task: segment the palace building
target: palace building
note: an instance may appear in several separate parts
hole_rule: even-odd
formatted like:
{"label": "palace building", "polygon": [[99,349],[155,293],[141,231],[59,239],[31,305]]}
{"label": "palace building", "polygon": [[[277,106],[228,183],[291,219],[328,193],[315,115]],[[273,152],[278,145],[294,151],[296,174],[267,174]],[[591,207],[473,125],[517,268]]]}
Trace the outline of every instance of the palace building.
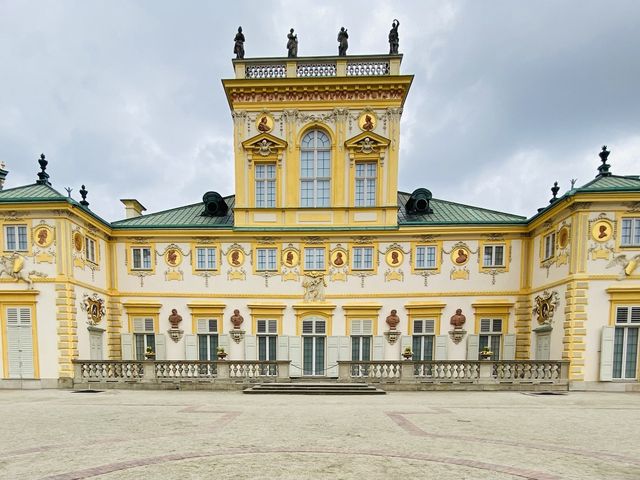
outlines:
{"label": "palace building", "polygon": [[[619,174],[610,166],[606,147],[594,160],[594,179],[559,196],[556,187],[549,205],[528,218],[433,197],[428,187],[405,193],[398,184],[401,115],[414,76],[401,74],[401,55],[233,59],[235,78],[222,80],[234,126],[235,196],[203,191],[203,202],[148,214],[137,199],[123,199],[125,219],[109,222],[92,212],[83,188],[79,202],[58,191],[42,156],[36,183],[0,190],[0,240],[3,250],[0,292],[2,387],[35,384],[46,387],[71,385],[80,363],[85,372],[136,378],[136,365],[197,365],[196,377],[208,363],[265,367],[259,375],[269,376],[274,361],[288,363],[288,377],[339,377],[339,361],[359,365],[387,365],[387,374],[405,356],[417,366],[441,364],[450,370],[493,361],[493,375],[505,368],[552,368],[558,360],[573,388],[640,390],[638,353],[640,321],[640,176]],[[432,375],[416,368],[416,377]]]}

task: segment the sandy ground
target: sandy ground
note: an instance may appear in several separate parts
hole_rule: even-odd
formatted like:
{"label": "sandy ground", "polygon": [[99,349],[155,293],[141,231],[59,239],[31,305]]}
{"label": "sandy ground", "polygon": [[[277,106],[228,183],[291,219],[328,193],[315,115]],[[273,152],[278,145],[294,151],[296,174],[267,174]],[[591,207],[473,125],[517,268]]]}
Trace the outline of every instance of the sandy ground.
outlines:
{"label": "sandy ground", "polygon": [[0,437],[0,478],[5,479],[249,479],[455,479],[640,479],[640,393],[572,393],[562,396],[538,396],[507,392],[401,392],[378,396],[308,396],[244,395],[238,392],[107,391],[93,394],[56,390],[14,391],[0,391],[2,430]]}

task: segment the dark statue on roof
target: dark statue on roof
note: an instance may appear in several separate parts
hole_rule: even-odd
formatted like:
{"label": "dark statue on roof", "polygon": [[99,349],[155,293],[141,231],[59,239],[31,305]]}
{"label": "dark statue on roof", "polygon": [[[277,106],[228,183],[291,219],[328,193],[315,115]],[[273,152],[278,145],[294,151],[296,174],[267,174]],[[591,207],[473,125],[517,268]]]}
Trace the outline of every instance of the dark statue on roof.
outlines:
{"label": "dark statue on roof", "polygon": [[398,33],[399,21],[395,18],[392,23],[392,27],[390,31],[388,36],[390,48],[389,54],[398,54],[399,44],[399,35]]}
{"label": "dark statue on roof", "polygon": [[287,35],[288,41],[287,43],[288,57],[293,58],[297,57],[298,45],[298,40],[293,28],[291,28],[289,34]]}
{"label": "dark statue on roof", "polygon": [[346,27],[341,27],[341,29],[339,33],[338,32],[337,41],[339,42],[338,53],[339,56],[346,56],[346,52],[348,48],[348,36],[347,29],[344,28]]}
{"label": "dark statue on roof", "polygon": [[236,59],[243,59],[245,53],[244,46],[245,38],[242,32],[242,27],[240,26],[236,35],[234,39],[235,44],[234,45],[234,54],[236,54]]}

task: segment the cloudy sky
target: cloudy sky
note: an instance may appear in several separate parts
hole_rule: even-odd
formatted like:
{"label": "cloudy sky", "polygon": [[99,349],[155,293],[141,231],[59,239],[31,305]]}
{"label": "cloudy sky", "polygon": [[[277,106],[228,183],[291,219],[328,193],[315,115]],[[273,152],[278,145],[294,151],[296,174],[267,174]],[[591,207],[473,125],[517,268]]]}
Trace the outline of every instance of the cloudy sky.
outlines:
{"label": "cloudy sky", "polygon": [[349,28],[350,54],[387,53],[387,34],[394,17],[400,20],[400,50],[404,55],[402,72],[416,75],[402,118],[400,189],[410,191],[418,187],[429,187],[435,197],[530,216],[549,201],[552,182],[558,180],[563,192],[575,177],[581,185],[594,177],[599,162],[597,154],[604,143],[611,149],[610,163],[614,174],[640,174],[640,1],[514,1],[240,1],[32,1],[0,0],[0,158],[10,171],[6,188],[34,182],[37,170],[37,158],[42,151],[50,161],[49,172],[55,188],[73,187],[75,198],[82,182],[87,186],[92,210],[111,221],[125,216],[119,198],[137,198],[151,212],[200,201],[205,190],[215,190],[224,195],[233,194],[232,122],[220,79],[232,77],[233,38],[238,25],[244,26],[246,57],[286,55],[286,32],[293,26],[299,37],[299,56],[336,54],[336,35],[341,25]]}

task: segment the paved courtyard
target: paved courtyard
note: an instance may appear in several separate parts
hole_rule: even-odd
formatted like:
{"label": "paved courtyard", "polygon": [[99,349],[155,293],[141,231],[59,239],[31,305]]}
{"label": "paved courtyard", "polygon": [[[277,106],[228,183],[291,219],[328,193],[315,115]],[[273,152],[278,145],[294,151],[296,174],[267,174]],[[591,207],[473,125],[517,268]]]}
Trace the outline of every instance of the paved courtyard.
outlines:
{"label": "paved courtyard", "polygon": [[5,479],[236,479],[446,479],[640,479],[640,394],[572,393],[562,396],[538,396],[507,392],[401,392],[378,396],[313,396],[243,395],[239,392],[107,391],[95,394],[55,390],[15,391],[0,391],[2,430],[0,438],[0,478]]}

